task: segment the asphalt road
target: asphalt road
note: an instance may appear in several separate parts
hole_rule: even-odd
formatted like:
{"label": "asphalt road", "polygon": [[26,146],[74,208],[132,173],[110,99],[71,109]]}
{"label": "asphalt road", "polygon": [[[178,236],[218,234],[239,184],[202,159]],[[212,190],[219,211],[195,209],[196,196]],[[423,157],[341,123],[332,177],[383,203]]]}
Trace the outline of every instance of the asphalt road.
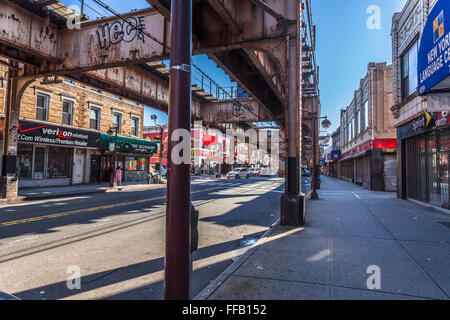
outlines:
{"label": "asphalt road", "polygon": [[[0,206],[0,291],[11,293],[22,299],[163,299],[165,220],[165,188],[150,190],[95,194],[4,206]],[[196,181],[191,188],[192,192],[191,199],[200,212],[199,233],[199,250],[193,254],[192,295],[196,295],[230,265],[235,257],[240,255],[262,235],[279,217],[280,196],[284,189],[284,178],[252,178],[251,179],[211,181]],[[81,289],[68,289],[67,282],[70,276],[75,276],[78,269],[81,276]]]}

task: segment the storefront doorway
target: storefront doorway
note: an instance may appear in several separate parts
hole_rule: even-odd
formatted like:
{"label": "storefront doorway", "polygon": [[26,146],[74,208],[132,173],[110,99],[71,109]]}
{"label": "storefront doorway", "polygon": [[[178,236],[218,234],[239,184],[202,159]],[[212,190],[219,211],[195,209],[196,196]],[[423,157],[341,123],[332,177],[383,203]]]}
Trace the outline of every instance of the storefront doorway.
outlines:
{"label": "storefront doorway", "polygon": [[100,183],[101,181],[100,175],[101,173],[101,156],[92,154],[91,156],[90,167],[90,182],[93,183]]}
{"label": "storefront doorway", "polygon": [[450,150],[449,138],[450,130],[435,131],[415,136],[406,140],[406,189],[408,198],[447,208],[449,208],[449,178],[448,174],[449,170],[448,161]]}

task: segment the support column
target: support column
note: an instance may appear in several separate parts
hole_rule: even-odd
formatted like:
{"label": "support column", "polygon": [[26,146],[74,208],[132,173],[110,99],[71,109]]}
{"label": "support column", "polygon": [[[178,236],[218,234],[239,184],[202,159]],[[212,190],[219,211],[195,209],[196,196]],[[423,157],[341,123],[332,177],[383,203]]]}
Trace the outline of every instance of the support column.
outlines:
{"label": "support column", "polygon": [[17,158],[18,134],[20,107],[21,99],[26,88],[35,79],[23,78],[18,78],[18,63],[12,63],[8,72],[8,78],[6,92],[6,101],[5,116],[4,135],[0,184],[0,194],[2,199],[15,199],[18,195],[18,181]]}
{"label": "support column", "polygon": [[[170,74],[168,148],[168,167],[167,174],[168,178],[167,191],[166,222],[166,243],[164,295],[166,300],[187,300],[191,298],[191,270],[192,266],[191,255],[190,179],[190,156],[191,136],[190,132],[191,120],[191,75],[192,33],[192,0],[171,0],[171,29]],[[172,152],[179,143],[186,147],[179,151],[186,160],[179,163],[173,157]],[[180,132],[182,141],[173,141],[175,131]]]}
{"label": "support column", "polygon": [[286,122],[288,137],[288,154],[286,166],[286,181],[285,192],[281,197],[281,202],[280,223],[284,226],[297,226],[304,225],[305,221],[305,196],[301,193],[300,186],[300,180],[301,142],[301,62],[301,35],[300,31],[301,25],[301,3],[298,1],[289,1],[291,7],[288,11],[293,19],[297,20],[296,32],[296,36],[288,39],[288,73],[287,84],[288,92],[287,96],[288,100],[288,109]]}

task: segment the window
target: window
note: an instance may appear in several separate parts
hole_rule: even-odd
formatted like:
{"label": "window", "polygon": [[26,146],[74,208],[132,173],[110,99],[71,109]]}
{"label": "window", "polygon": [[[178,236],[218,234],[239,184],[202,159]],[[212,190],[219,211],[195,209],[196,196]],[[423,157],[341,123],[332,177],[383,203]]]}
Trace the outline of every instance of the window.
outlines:
{"label": "window", "polygon": [[36,119],[39,120],[47,121],[48,117],[48,111],[50,98],[48,95],[42,94],[37,94],[36,113]]}
{"label": "window", "polygon": [[34,162],[33,175],[33,179],[44,179],[45,166],[46,156],[46,149],[45,147],[41,147],[35,146],[34,153]]}
{"label": "window", "polygon": [[136,136],[140,135],[139,134],[139,118],[133,117],[132,116],[131,123],[131,135]]}
{"label": "window", "polygon": [[349,128],[349,142],[353,140],[354,135],[353,120],[354,119],[350,119],[349,122],[348,126]]}
{"label": "window", "polygon": [[360,111],[358,110],[356,114],[355,123],[355,127],[357,137],[360,133]]}
{"label": "window", "polygon": [[73,108],[74,102],[69,100],[63,100],[62,113],[62,123],[65,124],[70,125],[72,124],[72,120]]}
{"label": "window", "polygon": [[72,161],[73,155],[72,149],[66,148],[52,147],[48,147],[48,159],[47,174],[47,178],[70,178],[71,174]]}
{"label": "window", "polygon": [[91,91],[98,93],[102,93],[103,92],[99,89],[95,88],[91,88]]}
{"label": "window", "polygon": [[368,127],[369,123],[369,107],[368,102],[367,100],[364,104],[364,129],[366,129]]}
{"label": "window", "polygon": [[90,128],[93,129],[99,130],[100,118],[100,109],[95,108],[91,108],[90,111]]}
{"label": "window", "polygon": [[20,144],[18,145],[18,149],[17,156],[19,165],[18,168],[18,175],[20,179],[31,179],[32,177],[32,170],[33,150],[33,146],[28,144]]}
{"label": "window", "polygon": [[138,170],[143,171],[148,171],[148,158],[138,158]]}
{"label": "window", "polygon": [[121,133],[121,123],[122,115],[118,113],[113,113],[113,128],[117,128],[117,132],[120,133]]}
{"label": "window", "polygon": [[416,91],[418,85],[417,62],[417,42],[415,42],[413,46],[401,57],[401,77],[402,99],[405,99]]}
{"label": "window", "polygon": [[127,157],[125,163],[125,167],[127,171],[136,171],[137,169],[137,162],[136,158],[132,157]]}
{"label": "window", "polygon": [[64,81],[70,84],[75,85],[75,82],[73,80],[65,78]]}

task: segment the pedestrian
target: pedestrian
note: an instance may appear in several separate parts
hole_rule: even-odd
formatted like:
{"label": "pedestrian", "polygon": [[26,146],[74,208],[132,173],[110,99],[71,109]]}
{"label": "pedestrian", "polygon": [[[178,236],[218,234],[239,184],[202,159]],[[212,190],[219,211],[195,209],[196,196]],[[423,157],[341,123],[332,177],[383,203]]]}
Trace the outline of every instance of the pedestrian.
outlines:
{"label": "pedestrian", "polygon": [[122,170],[120,166],[118,166],[116,170],[116,176],[115,178],[118,186],[119,184],[121,187],[122,175]]}

